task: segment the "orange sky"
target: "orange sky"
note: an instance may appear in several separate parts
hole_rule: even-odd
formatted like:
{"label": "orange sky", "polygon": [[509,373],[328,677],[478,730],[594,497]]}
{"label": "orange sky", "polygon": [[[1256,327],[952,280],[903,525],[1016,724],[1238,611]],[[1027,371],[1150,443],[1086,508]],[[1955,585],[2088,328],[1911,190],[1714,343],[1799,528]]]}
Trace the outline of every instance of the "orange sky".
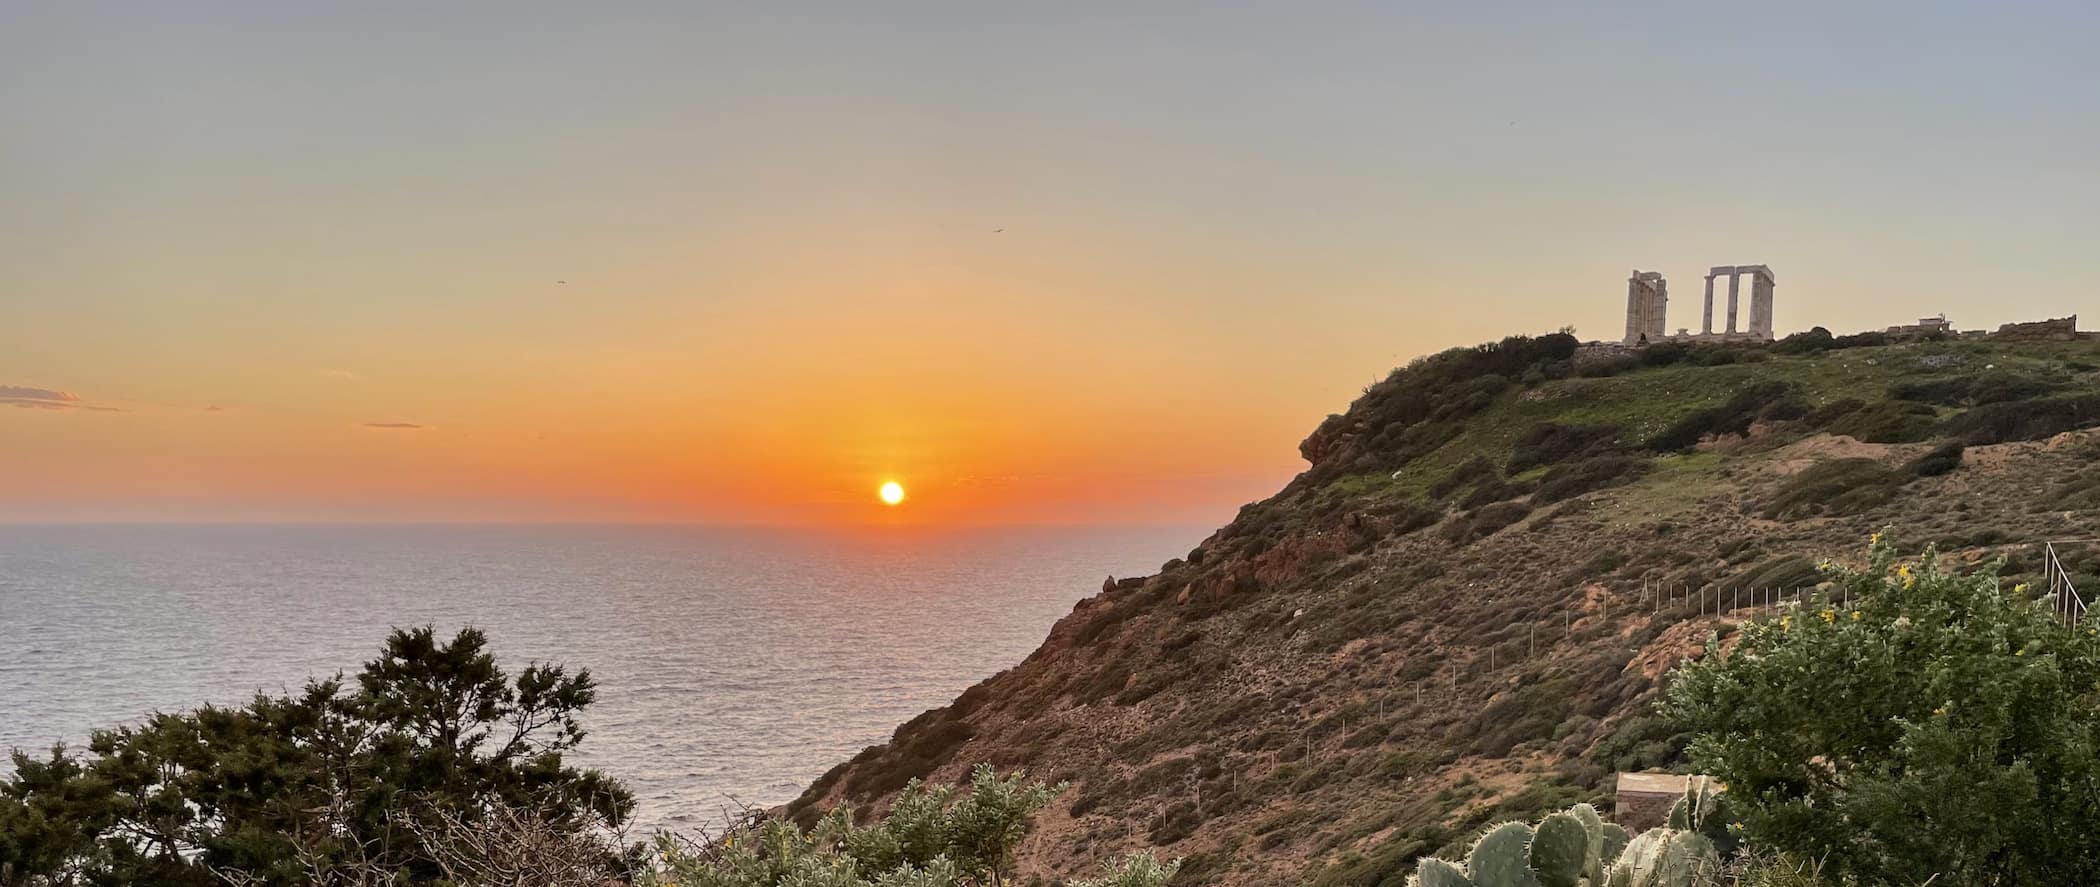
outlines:
{"label": "orange sky", "polygon": [[[1296,441],[1390,368],[1426,351],[1573,324],[1586,337],[1617,337],[1629,269],[1660,269],[1676,283],[1675,326],[1689,325],[1705,267],[1764,262],[1778,272],[1777,327],[1865,330],[1945,311],[1963,328],[2073,313],[2100,285],[2089,236],[2100,188],[2093,8],[2071,4],[2021,17],[1953,4],[1889,15],[1810,4],[1751,17],[1679,4],[1642,9],[1334,4],[1220,8],[1078,3],[1041,5],[691,4],[606,14],[585,7],[28,4],[0,11],[0,130],[0,520],[677,520],[752,523],[1222,522],[1299,471]],[[911,488],[907,505],[885,511],[874,492],[889,477]]]}

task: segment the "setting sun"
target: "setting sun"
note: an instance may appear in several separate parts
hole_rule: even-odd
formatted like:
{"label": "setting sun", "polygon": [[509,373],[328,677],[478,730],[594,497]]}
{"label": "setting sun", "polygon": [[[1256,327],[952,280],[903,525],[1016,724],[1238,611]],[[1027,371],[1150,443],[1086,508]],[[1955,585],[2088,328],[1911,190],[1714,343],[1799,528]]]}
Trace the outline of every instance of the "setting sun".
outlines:
{"label": "setting sun", "polygon": [[882,484],[879,490],[879,496],[885,504],[894,506],[902,502],[905,497],[905,491],[901,484],[895,481],[887,481]]}

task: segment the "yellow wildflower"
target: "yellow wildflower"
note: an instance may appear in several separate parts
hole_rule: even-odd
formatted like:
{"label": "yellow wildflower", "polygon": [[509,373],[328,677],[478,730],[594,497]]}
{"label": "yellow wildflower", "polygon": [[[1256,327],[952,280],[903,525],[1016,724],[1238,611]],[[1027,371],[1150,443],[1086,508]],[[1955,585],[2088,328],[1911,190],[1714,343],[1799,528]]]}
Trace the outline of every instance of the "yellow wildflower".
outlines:
{"label": "yellow wildflower", "polygon": [[1834,623],[1836,616],[1835,611],[1830,609],[1825,609],[1819,614],[1826,624]]}
{"label": "yellow wildflower", "polygon": [[1857,622],[1861,620],[1862,616],[1861,612],[1855,610],[1850,613],[1851,621]]}
{"label": "yellow wildflower", "polygon": [[1877,531],[1870,536],[1870,544],[1876,544],[1880,543],[1883,537],[1883,531]]}
{"label": "yellow wildflower", "polygon": [[2024,594],[2028,589],[2028,583],[2017,583],[2013,589],[2013,594]]}
{"label": "yellow wildflower", "polygon": [[2016,651],[2015,656],[2024,656],[2025,650],[2024,649]]}

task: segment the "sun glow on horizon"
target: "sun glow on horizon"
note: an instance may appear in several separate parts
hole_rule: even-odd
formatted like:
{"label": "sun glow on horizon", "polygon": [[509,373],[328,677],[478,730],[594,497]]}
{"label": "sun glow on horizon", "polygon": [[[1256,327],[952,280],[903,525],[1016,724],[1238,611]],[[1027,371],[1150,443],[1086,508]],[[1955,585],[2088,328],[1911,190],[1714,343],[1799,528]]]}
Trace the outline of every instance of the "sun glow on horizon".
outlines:
{"label": "sun glow on horizon", "polygon": [[893,480],[884,482],[879,489],[879,497],[886,505],[895,506],[901,503],[905,498],[905,490],[899,482]]}

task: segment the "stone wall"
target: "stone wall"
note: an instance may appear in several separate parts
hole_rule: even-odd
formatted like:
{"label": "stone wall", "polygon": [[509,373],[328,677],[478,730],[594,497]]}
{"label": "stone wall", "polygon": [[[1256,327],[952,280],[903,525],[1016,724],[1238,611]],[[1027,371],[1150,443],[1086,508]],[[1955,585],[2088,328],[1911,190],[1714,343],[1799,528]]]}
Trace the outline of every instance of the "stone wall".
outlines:
{"label": "stone wall", "polygon": [[1988,337],[1995,340],[2022,341],[2072,341],[2081,337],[2077,330],[2077,315],[2070,317],[2023,323],[2008,323],[2001,326]]}
{"label": "stone wall", "polygon": [[1619,357],[1638,353],[1638,348],[1620,343],[1598,341],[1581,343],[1571,357],[1571,365],[1578,371],[1585,367]]}

